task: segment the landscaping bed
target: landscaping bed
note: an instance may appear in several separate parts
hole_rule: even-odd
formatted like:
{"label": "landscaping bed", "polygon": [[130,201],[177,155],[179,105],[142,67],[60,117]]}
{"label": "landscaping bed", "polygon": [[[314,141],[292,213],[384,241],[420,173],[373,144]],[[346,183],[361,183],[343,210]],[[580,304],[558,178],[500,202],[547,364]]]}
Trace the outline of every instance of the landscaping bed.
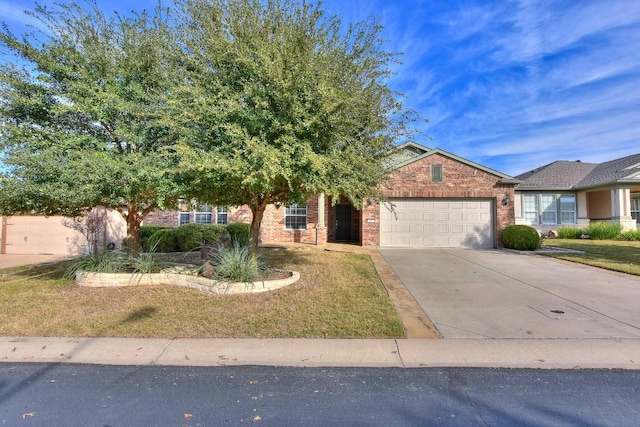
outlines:
{"label": "landscaping bed", "polygon": [[275,291],[256,294],[210,295],[191,289],[165,285],[117,288],[83,288],[62,276],[70,262],[39,268],[27,268],[0,276],[0,335],[35,336],[206,338],[398,338],[404,336],[404,328],[368,255],[305,249],[261,249],[262,256],[272,268],[299,272],[301,277],[297,283]]}

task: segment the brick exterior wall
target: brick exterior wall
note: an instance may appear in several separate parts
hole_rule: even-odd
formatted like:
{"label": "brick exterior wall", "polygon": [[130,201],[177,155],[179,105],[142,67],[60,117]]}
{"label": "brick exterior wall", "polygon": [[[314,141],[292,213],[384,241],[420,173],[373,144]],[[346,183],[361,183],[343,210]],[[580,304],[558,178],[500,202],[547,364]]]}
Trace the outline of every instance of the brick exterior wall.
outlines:
{"label": "brick exterior wall", "polygon": [[[149,213],[142,224],[148,226],[179,227],[179,211],[175,210],[156,210]],[[228,223],[237,222],[246,222],[250,223],[252,216],[250,208],[247,206],[240,207],[228,207]],[[190,211],[190,222],[194,222],[194,212]],[[212,215],[214,223],[216,219],[216,212],[215,209]]]}
{"label": "brick exterior wall", "polygon": [[[289,230],[285,228],[285,206],[276,207],[275,205],[269,205],[265,211],[261,227],[260,240],[263,243],[282,243],[291,242],[316,244],[318,217],[318,196],[311,196],[307,202],[307,225],[305,230]],[[319,243],[327,243],[326,242],[317,242]]]}
{"label": "brick exterior wall", "polygon": [[[410,164],[392,172],[385,195],[390,198],[472,198],[489,199],[494,202],[498,245],[502,245],[502,233],[505,227],[515,223],[514,212],[514,185],[499,184],[500,178],[464,163],[439,154],[434,154],[419,161]],[[317,229],[318,219],[318,196],[311,196],[307,203],[307,225],[305,230],[286,230],[285,225],[285,207],[268,206],[263,219],[260,237],[261,243],[276,243],[293,242],[319,244],[336,241],[336,212],[329,199],[325,200],[325,229]],[[380,208],[377,203],[366,201],[361,212],[351,207],[351,241],[366,246],[378,246],[380,242]],[[143,225],[160,225],[177,227],[179,223],[178,211],[156,211],[149,214]],[[252,215],[249,206],[228,209],[228,222],[243,222],[250,223]],[[442,165],[442,182],[431,182],[431,165]],[[510,204],[503,206],[502,201],[507,194]],[[347,198],[341,198],[337,204],[349,204]]]}
{"label": "brick exterior wall", "polygon": [[[387,186],[386,196],[390,198],[474,198],[491,199],[495,201],[496,212],[497,240],[500,246],[502,243],[502,233],[505,227],[515,223],[513,206],[514,194],[514,186],[498,184],[500,178],[496,176],[470,166],[466,164],[439,154],[435,154],[398,169],[391,174],[391,179]],[[364,207],[362,214],[362,246],[374,246],[379,245],[379,206],[376,202]],[[431,177],[431,165],[442,165],[442,182],[432,182]],[[502,201],[506,194],[509,198],[508,206],[503,206]]]}
{"label": "brick exterior wall", "polygon": [[[307,225],[305,230],[293,230],[285,229],[285,206],[269,205],[265,211],[262,223],[260,238],[261,243],[299,242],[304,243],[323,244],[327,242],[327,228],[320,230],[316,229],[318,221],[318,196],[311,196],[307,203]],[[174,227],[179,227],[179,212],[174,210],[157,210],[148,214],[142,225],[152,225]],[[252,219],[252,213],[250,207],[245,205],[240,207],[228,207],[228,223],[235,223],[239,222],[250,223]],[[190,222],[194,221],[194,213],[191,211]],[[328,217],[325,213],[325,225]],[[215,221],[215,211],[213,217]]]}

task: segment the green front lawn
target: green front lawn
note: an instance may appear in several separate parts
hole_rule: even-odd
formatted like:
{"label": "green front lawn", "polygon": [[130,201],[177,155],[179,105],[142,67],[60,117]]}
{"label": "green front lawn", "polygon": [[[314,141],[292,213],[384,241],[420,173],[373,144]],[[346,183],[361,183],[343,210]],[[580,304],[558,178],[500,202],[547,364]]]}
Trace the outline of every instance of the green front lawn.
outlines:
{"label": "green front lawn", "polygon": [[544,255],[552,257],[612,270],[640,276],[640,241],[593,240],[569,239],[545,239],[543,242],[543,247],[558,247],[583,251],[583,254],[561,253],[543,253]]}
{"label": "green front lawn", "polygon": [[34,336],[207,338],[212,337],[304,338],[395,338],[404,336],[404,328],[368,256],[355,254],[303,249],[264,249],[263,254],[273,267],[298,271],[302,274],[299,282],[286,288],[261,294],[233,295],[208,295],[195,290],[168,286],[114,288],[80,288],[74,282],[61,278],[68,262],[38,269],[31,268],[9,274],[7,270],[0,271],[0,335]]}

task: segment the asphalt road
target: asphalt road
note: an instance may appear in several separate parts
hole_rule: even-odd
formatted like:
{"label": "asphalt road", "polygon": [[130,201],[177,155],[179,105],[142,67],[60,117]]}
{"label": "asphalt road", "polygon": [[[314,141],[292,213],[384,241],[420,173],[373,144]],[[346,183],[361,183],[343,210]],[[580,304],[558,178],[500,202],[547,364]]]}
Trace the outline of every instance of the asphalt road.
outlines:
{"label": "asphalt road", "polygon": [[640,419],[640,371],[597,370],[445,369],[334,368],[330,369],[243,367],[196,368],[180,367],[121,367],[97,365],[2,363],[0,367],[0,426],[215,426],[219,425],[310,426],[440,426],[581,425],[604,426],[637,426]]}

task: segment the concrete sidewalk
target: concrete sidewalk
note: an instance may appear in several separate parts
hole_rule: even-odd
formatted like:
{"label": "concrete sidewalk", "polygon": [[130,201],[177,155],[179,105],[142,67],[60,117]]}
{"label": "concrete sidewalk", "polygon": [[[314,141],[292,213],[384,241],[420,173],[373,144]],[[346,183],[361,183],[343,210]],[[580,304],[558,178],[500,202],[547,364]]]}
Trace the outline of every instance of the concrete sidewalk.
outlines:
{"label": "concrete sidewalk", "polygon": [[640,369],[640,339],[609,340],[605,339],[587,340],[580,339],[540,340],[408,339],[386,340],[280,339],[174,339],[96,338],[52,338],[0,337],[0,362],[82,363],[118,365],[195,366],[231,366],[242,365],[308,367],[381,367],[404,368],[437,367],[486,367],[556,369],[598,368],[607,369]]}

